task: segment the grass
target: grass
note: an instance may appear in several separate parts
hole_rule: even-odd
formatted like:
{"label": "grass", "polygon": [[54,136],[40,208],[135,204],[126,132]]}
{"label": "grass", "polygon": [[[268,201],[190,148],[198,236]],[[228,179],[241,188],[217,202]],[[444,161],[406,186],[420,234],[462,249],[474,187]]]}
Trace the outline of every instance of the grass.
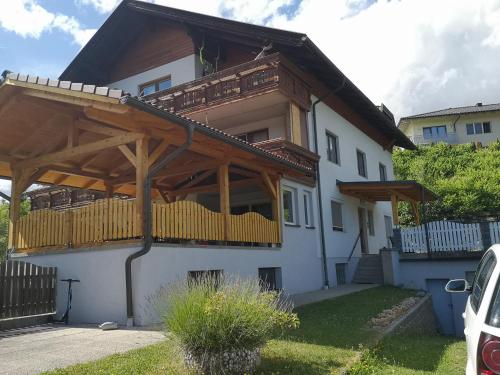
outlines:
{"label": "grass", "polygon": [[395,335],[387,337],[373,349],[364,353],[361,361],[356,364],[349,375],[431,375],[447,375],[452,374],[457,375],[465,373],[466,351],[465,341],[450,337],[435,335],[422,335],[416,334]]}
{"label": "grass", "polygon": [[[271,340],[262,351],[262,363],[257,372],[259,374],[338,374],[342,369],[356,360],[360,350],[360,345],[365,347],[375,339],[377,333],[366,327],[368,320],[414,293],[410,291],[389,287],[378,287],[353,294],[301,307],[296,309],[300,320],[300,328],[291,331],[280,339]],[[50,372],[51,375],[109,374],[148,374],[186,374],[187,372],[183,366],[181,357],[173,340],[168,339],[164,342],[122,354],[109,356],[95,362],[73,366],[65,369]],[[407,356],[403,350],[399,354]]]}

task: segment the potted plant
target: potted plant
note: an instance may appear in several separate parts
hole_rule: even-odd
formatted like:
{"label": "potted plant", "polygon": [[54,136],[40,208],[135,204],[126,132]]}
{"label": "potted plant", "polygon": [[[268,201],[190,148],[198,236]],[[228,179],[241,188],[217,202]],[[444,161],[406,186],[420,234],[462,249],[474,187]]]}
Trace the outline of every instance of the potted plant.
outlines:
{"label": "potted plant", "polygon": [[164,301],[162,313],[167,331],[176,337],[181,346],[187,366],[205,374],[241,374],[250,373],[260,362],[260,350],[269,339],[286,329],[298,327],[299,323],[297,315],[291,312],[292,304],[278,292],[263,290],[257,279],[243,279],[232,277],[216,277],[208,275],[200,278],[176,283],[164,289],[160,300]]}

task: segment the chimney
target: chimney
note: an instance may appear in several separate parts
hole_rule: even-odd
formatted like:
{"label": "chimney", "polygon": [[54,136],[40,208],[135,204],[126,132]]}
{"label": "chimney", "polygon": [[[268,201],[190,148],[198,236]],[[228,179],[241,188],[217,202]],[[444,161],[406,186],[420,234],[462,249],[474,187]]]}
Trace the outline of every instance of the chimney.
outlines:
{"label": "chimney", "polygon": [[482,102],[480,102],[476,103],[477,108],[478,107],[481,107],[483,105]]}
{"label": "chimney", "polygon": [[394,116],[390,110],[382,103],[380,104],[382,105],[378,106],[378,107],[381,112],[393,122],[395,122]]}

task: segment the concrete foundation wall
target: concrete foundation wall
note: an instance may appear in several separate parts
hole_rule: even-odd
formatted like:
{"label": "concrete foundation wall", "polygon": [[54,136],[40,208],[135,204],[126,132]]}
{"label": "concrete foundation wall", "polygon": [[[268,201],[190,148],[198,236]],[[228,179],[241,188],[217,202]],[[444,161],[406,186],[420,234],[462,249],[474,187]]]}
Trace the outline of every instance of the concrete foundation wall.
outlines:
{"label": "concrete foundation wall", "polygon": [[[292,240],[287,248],[260,248],[171,245],[155,245],[148,254],[134,261],[132,269],[133,277],[135,324],[144,325],[159,321],[152,306],[146,300],[162,286],[180,279],[186,279],[188,271],[207,270],[213,269],[222,270],[227,275],[238,275],[242,277],[257,277],[259,267],[281,267],[282,285],[286,292],[292,294],[316,290],[322,287],[321,259],[316,256],[316,247],[295,246]],[[139,246],[125,247],[119,248],[82,249],[64,253],[27,256],[23,260],[39,265],[58,267],[58,279],[69,278],[81,279],[81,283],[75,284],[73,288],[73,302],[70,316],[73,323],[98,323],[106,321],[115,321],[121,324],[126,324],[125,269],[125,261],[128,255],[139,250]],[[67,284],[58,281],[57,290],[57,316],[61,316],[65,311],[67,298]]]}
{"label": "concrete foundation wall", "polygon": [[399,284],[407,288],[426,290],[426,280],[431,279],[461,279],[465,278],[466,272],[474,272],[479,261],[479,259],[468,259],[464,260],[432,260],[410,261],[399,261]]}

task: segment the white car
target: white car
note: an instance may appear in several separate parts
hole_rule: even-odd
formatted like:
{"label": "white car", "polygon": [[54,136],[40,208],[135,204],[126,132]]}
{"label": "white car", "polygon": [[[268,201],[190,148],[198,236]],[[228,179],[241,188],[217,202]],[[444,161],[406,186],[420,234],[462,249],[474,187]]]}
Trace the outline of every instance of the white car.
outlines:
{"label": "white car", "polygon": [[465,327],[464,331],[467,345],[467,356],[466,375],[491,375],[500,374],[500,256],[500,244],[492,246],[483,256],[476,270],[473,284],[469,285],[466,280],[450,280],[446,286],[447,292],[466,292],[470,293],[463,316],[465,321]]}

